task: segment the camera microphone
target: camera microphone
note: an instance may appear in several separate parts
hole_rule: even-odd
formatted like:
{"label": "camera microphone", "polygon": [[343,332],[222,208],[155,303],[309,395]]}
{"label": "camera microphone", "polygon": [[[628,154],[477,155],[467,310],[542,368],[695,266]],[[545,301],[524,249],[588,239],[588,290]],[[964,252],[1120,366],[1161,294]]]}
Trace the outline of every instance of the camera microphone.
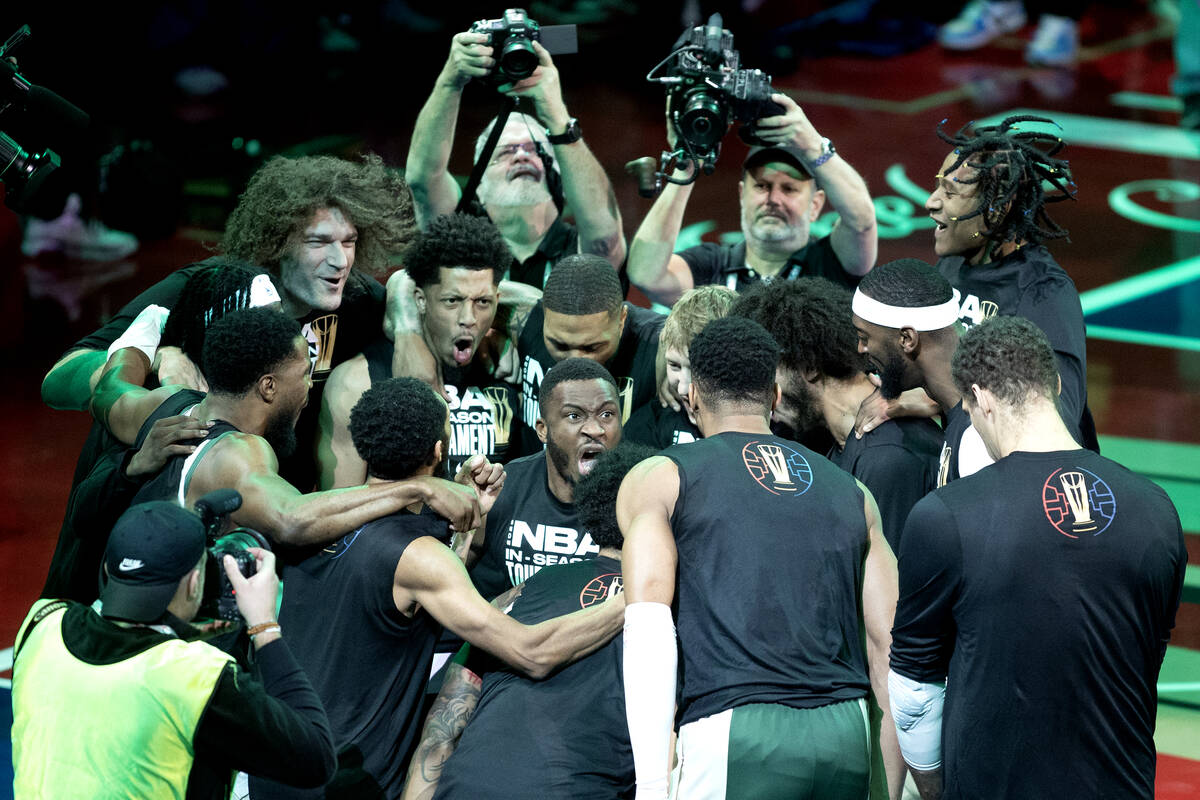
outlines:
{"label": "camera microphone", "polygon": [[239,492],[233,489],[220,489],[208,493],[197,500],[194,507],[205,526],[211,532],[213,527],[230,514],[238,510],[242,504],[242,497]]}
{"label": "camera microphone", "polygon": [[[76,130],[81,130],[87,127],[90,121],[89,115],[57,94],[41,86],[30,83],[8,61],[0,60],[0,86],[5,86],[0,91],[0,96],[6,94],[14,99],[18,99],[33,114],[44,115],[60,125]],[[15,94],[8,89],[17,89]]]}

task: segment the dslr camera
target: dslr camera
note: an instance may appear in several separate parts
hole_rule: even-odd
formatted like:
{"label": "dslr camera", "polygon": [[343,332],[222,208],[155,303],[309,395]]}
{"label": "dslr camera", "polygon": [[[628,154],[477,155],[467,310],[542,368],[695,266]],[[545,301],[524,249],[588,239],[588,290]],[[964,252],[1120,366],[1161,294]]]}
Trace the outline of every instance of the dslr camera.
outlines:
{"label": "dslr camera", "polygon": [[224,568],[223,559],[226,554],[233,557],[242,575],[248,578],[256,574],[257,569],[255,556],[248,549],[254,547],[270,550],[269,543],[261,533],[245,527],[238,527],[222,534],[228,515],[240,508],[242,501],[240,493],[230,488],[207,493],[196,502],[195,509],[206,529],[207,552],[204,590],[198,615],[206,618],[235,621],[240,619],[233,587]]}
{"label": "dslr camera", "polygon": [[[654,196],[665,180],[676,183],[689,183],[695,180],[701,170],[708,175],[715,169],[722,139],[735,122],[743,123],[738,135],[748,144],[762,144],[755,136],[754,124],[758,119],[784,113],[784,108],[770,99],[773,92],[770,76],[757,69],[745,69],[740,66],[740,53],[734,48],[732,32],[723,28],[722,16],[713,13],[706,25],[687,30],[676,42],[670,54],[647,74],[648,81],[666,86],[668,114],[678,136],[677,151],[663,153],[663,168],[655,173],[652,158],[648,157],[631,163],[627,168],[638,176],[640,194]],[[681,181],[670,178],[670,165],[691,161],[694,168],[689,179]],[[654,75],[661,67],[664,74]]]}
{"label": "dslr camera", "polygon": [[[61,163],[58,154],[49,149],[28,148],[0,130],[0,184],[5,185],[5,204],[19,213],[36,213],[47,218],[57,216],[66,198],[66,190],[61,173],[57,173]],[[87,127],[89,116],[50,90],[31,83],[7,60],[32,34],[28,25],[24,25],[0,46],[0,114],[10,111],[28,116],[26,122],[57,130],[80,129]]]}
{"label": "dslr camera", "polygon": [[541,26],[521,8],[509,8],[500,19],[480,20],[471,25],[470,32],[487,34],[497,63],[489,78],[496,84],[520,81],[531,76],[539,64],[539,59],[532,45],[532,41],[539,41],[553,55],[577,53],[577,31],[575,25]]}

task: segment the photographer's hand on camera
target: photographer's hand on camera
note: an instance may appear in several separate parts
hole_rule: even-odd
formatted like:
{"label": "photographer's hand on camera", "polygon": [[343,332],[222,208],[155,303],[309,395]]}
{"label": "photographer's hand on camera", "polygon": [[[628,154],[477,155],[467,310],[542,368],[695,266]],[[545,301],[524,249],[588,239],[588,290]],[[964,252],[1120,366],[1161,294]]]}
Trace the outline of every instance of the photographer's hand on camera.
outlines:
{"label": "photographer's hand on camera", "polygon": [[279,583],[275,570],[275,555],[270,551],[259,548],[249,548],[256,561],[256,573],[248,579],[242,575],[233,556],[226,555],[222,560],[222,565],[233,587],[238,609],[252,635],[253,644],[258,649],[281,637],[276,618],[276,611]]}
{"label": "photographer's hand on camera", "polygon": [[777,145],[790,145],[799,148],[809,163],[816,161],[822,154],[822,137],[808,119],[802,108],[787,95],[775,93],[770,98],[785,109],[785,114],[758,119],[755,124],[757,137],[766,143]]}
{"label": "photographer's hand on camera", "polygon": [[497,88],[502,93],[520,98],[528,98],[533,105],[534,113],[547,127],[548,132],[552,135],[560,134],[566,131],[571,119],[562,97],[559,73],[548,51],[537,40],[530,42],[539,59],[539,65],[529,77],[515,83],[503,84]]}
{"label": "photographer's hand on camera", "polygon": [[450,52],[440,78],[453,88],[462,89],[471,79],[485,77],[491,73],[496,64],[488,34],[466,31],[457,34],[453,37]]}

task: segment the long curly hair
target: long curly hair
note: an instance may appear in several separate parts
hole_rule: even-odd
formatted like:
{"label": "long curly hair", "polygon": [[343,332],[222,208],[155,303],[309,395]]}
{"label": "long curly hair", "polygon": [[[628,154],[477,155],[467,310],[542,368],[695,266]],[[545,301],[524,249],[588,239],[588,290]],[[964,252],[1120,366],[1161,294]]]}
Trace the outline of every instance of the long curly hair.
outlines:
{"label": "long curly hair", "polygon": [[276,271],[284,254],[296,244],[315,213],[322,208],[337,208],[358,230],[355,267],[378,277],[386,273],[390,261],[406,249],[416,228],[411,193],[401,174],[386,167],[377,155],[368,154],[359,163],[329,156],[289,157],[277,156],[269,160],[253,175],[228,220],[221,247],[224,254]]}

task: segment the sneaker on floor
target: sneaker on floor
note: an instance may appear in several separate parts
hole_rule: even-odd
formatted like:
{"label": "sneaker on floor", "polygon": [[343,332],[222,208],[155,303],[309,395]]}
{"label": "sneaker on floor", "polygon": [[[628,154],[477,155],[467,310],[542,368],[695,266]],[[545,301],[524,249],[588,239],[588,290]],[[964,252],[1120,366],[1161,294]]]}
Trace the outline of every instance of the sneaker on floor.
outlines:
{"label": "sneaker on floor", "polygon": [[1019,0],[971,0],[958,16],[940,28],[937,35],[939,43],[946,48],[956,50],[969,50],[981,47],[1002,35],[1019,30],[1026,24],[1027,18],[1023,3]]}
{"label": "sneaker on floor", "polygon": [[1025,58],[1027,62],[1034,65],[1053,66],[1068,66],[1074,64],[1077,59],[1079,51],[1079,42],[1078,21],[1069,18],[1044,13],[1040,18],[1035,34],[1026,49]]}
{"label": "sneaker on floor", "polygon": [[48,221],[32,217],[27,220],[21,248],[23,254],[29,258],[45,252],[59,252],[69,257],[86,260],[107,261],[123,258],[138,250],[138,239],[132,234],[107,228],[98,220],[83,220],[81,216],[81,200],[77,194],[70,194],[63,215]]}

